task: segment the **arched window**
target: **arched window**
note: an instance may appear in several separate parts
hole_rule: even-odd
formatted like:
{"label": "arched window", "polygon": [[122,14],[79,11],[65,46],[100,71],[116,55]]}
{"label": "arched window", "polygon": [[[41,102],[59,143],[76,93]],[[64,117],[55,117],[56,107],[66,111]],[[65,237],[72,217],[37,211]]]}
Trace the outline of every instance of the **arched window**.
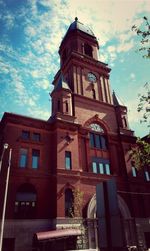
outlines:
{"label": "arched window", "polygon": [[15,209],[15,218],[22,219],[36,218],[35,217],[36,204],[37,196],[36,191],[33,185],[25,183],[26,184],[21,185],[18,190],[16,194]]}
{"label": "arched window", "polygon": [[93,57],[93,52],[91,51],[93,51],[91,46],[87,44],[84,44],[84,53],[88,56]]}
{"label": "arched window", "polygon": [[127,123],[125,115],[122,119],[123,127],[126,128],[127,127]]}
{"label": "arched window", "polygon": [[104,131],[103,129],[100,125],[96,123],[92,123],[92,125],[91,123],[89,127],[92,131],[90,133],[90,147],[99,149],[104,150],[108,149],[107,148],[107,141],[105,133],[104,135]]}
{"label": "arched window", "polygon": [[68,114],[68,102],[66,101],[65,105],[66,103],[66,111]]}
{"label": "arched window", "polygon": [[73,197],[73,193],[71,189],[67,188],[65,191],[65,216],[68,217],[73,217],[73,201],[74,201]]}

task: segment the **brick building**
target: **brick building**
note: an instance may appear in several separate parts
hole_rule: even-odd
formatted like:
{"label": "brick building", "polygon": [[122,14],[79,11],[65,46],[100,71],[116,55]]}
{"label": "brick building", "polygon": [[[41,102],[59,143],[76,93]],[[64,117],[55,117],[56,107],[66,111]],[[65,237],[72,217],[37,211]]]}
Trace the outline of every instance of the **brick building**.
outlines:
{"label": "brick building", "polygon": [[[119,100],[114,92],[112,94],[109,81],[110,69],[107,64],[98,61],[99,44],[92,30],[76,19],[70,26],[59,47],[60,63],[60,69],[56,74],[53,82],[54,88],[51,94],[52,102],[52,112],[48,121],[41,120],[5,112],[0,124],[1,138],[1,153],[3,144],[7,142],[12,149],[12,155],[5,224],[3,246],[3,250],[15,251],[44,250],[53,250],[54,243],[65,243],[64,236],[69,243],[69,238],[80,235],[76,228],[72,228],[73,225],[79,225],[79,220],[75,224],[71,222],[70,213],[73,203],[73,192],[76,188],[83,192],[82,218],[93,220],[92,224],[96,224],[96,228],[88,227],[88,243],[86,248],[94,250],[124,250],[128,246],[137,246],[139,251],[144,250],[150,246],[150,209],[150,174],[149,170],[138,173],[129,159],[128,152],[136,139],[128,124],[127,109]],[[116,190],[119,213],[118,218],[121,225],[122,236],[122,244],[116,247],[110,239],[113,235],[113,231],[106,226],[106,243],[99,244],[99,233],[96,220],[97,216],[96,203],[96,185],[101,184],[106,184],[115,177]],[[8,155],[8,149],[4,155],[1,173],[0,203],[2,208],[3,204]],[[37,250],[33,244],[33,237],[35,233],[39,245]],[[106,200],[104,191],[104,205]],[[108,221],[106,225],[113,224]],[[55,249],[61,250],[59,246]]]}

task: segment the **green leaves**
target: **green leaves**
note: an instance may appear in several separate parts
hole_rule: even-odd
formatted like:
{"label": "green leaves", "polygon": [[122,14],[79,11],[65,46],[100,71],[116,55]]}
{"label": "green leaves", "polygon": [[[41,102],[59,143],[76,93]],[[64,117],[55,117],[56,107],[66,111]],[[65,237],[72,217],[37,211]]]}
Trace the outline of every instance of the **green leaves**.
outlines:
{"label": "green leaves", "polygon": [[141,122],[146,122],[148,123],[148,127],[150,127],[150,120],[149,122],[150,114],[150,83],[146,83],[144,87],[145,87],[145,94],[139,94],[139,103],[137,109],[138,112],[143,112],[143,117],[140,122],[143,123]]}
{"label": "green leaves", "polygon": [[140,36],[140,43],[142,47],[139,48],[138,51],[145,51],[145,55],[144,53],[143,57],[148,58],[150,58],[150,25],[147,17],[144,16],[143,19],[144,19],[144,23],[139,27],[138,27],[135,25],[132,26],[132,30],[135,31],[138,36]]}
{"label": "green leaves", "polygon": [[83,197],[84,193],[78,188],[75,188],[73,192],[74,200],[73,206],[74,210],[74,214],[73,217],[82,217],[82,211],[83,201]]}
{"label": "green leaves", "polygon": [[[131,160],[133,161],[135,168],[140,169],[146,168],[150,167],[150,145],[149,143],[144,141],[139,138],[138,138],[136,142],[136,146],[132,147],[129,153],[130,157]],[[148,140],[150,136],[149,134],[148,138]]]}

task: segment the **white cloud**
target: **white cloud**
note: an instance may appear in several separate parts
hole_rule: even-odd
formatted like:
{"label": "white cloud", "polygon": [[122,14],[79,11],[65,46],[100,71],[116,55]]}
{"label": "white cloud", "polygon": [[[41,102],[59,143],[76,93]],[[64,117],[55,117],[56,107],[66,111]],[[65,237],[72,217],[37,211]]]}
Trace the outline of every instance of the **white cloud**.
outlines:
{"label": "white cloud", "polygon": [[[18,106],[26,106],[30,115],[40,117],[49,118],[49,107],[38,107],[40,98],[43,93],[48,96],[48,92],[52,87],[50,83],[59,68],[59,58],[58,51],[60,43],[70,23],[74,21],[75,16],[78,16],[79,20],[91,27],[99,41],[100,47],[100,61],[108,63],[112,66],[116,65],[118,54],[120,57],[119,63],[124,62],[124,58],[120,54],[126,52],[134,48],[134,36],[131,30],[132,24],[141,24],[140,13],[150,11],[150,6],[149,1],[140,0],[136,1],[126,0],[107,0],[103,1],[99,0],[68,0],[64,1],[58,0],[27,0],[27,6],[23,5],[17,12],[13,13],[6,11],[4,14],[4,19],[8,30],[12,29],[17,22],[23,18],[23,23],[22,36],[24,35],[23,49],[16,46],[14,50],[9,37],[6,33],[0,46],[1,54],[5,54],[5,59],[1,56],[0,59],[5,61],[0,62],[0,73],[9,75],[10,79],[5,78],[5,86],[6,84],[5,94],[12,96],[18,96],[12,102],[17,102]],[[129,105],[131,112],[129,112],[130,122],[137,121],[138,114],[135,113],[137,102],[129,101]],[[45,8],[45,12],[40,12],[38,4]],[[135,80],[134,73],[130,73],[130,79]]]}
{"label": "white cloud", "polygon": [[34,107],[30,108],[29,106],[28,111],[30,115],[31,116],[37,118],[43,119],[44,120],[48,120],[48,119],[50,116],[50,112],[49,111],[45,111],[45,110],[42,106],[42,108],[37,106],[36,107],[32,108]]}
{"label": "white cloud", "polygon": [[117,52],[120,52],[118,53],[122,52],[126,52],[133,48],[134,46],[134,42],[132,39],[130,42],[126,43],[120,43],[120,44],[117,48]]}
{"label": "white cloud", "polygon": [[32,37],[34,37],[36,35],[37,29],[33,26],[27,26],[27,28],[25,30],[26,35]]}
{"label": "white cloud", "polygon": [[133,73],[132,74],[131,72],[130,77],[133,81],[135,78],[135,74]]}

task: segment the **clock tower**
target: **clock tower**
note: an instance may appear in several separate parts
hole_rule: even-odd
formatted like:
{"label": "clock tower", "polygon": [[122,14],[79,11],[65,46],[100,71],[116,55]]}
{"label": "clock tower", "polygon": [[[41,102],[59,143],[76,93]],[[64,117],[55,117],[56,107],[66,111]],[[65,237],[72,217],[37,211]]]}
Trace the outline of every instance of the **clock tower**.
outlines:
{"label": "clock tower", "polygon": [[98,60],[98,55],[99,45],[97,40],[92,30],[88,27],[80,22],[79,22],[78,18],[75,18],[75,21],[71,24],[66,33],[59,47],[60,63],[61,70],[56,74],[53,84],[57,86],[62,74],[64,80],[68,85],[72,93],[72,106],[73,116],[78,117],[78,111],[77,107],[83,105],[79,104],[81,99],[84,106],[90,102],[92,106],[99,105],[101,102],[109,105],[113,104],[112,94],[110,89],[109,78],[110,69],[107,64],[103,63]]}

